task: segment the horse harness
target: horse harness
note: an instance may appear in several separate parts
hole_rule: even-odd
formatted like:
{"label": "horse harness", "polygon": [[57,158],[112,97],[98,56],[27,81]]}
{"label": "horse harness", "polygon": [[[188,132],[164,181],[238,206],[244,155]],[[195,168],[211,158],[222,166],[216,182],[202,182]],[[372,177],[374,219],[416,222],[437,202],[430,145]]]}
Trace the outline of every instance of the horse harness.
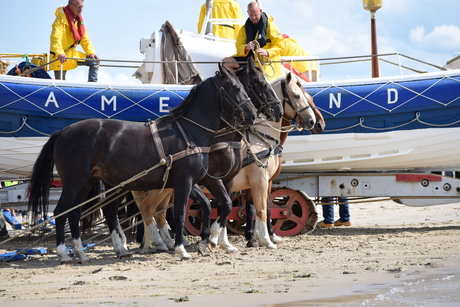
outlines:
{"label": "horse harness", "polygon": [[[264,150],[260,152],[253,153],[248,146],[248,155],[243,161],[242,168],[255,162],[256,162],[259,167],[267,168],[268,164],[263,164],[259,161],[272,155],[277,155],[282,156],[282,147],[279,140],[277,140],[269,135],[260,132],[252,126],[251,132],[257,137],[264,142],[268,144],[268,140],[275,142],[275,146],[269,148]],[[301,109],[297,109],[293,104],[288,95],[286,89],[286,81],[283,79],[281,82],[282,93],[283,95],[283,103],[287,103],[294,111],[295,115],[294,120],[298,115],[299,117],[301,112],[310,108],[311,107],[308,103],[306,107]],[[313,109],[317,109],[316,105]]]}
{"label": "horse harness", "polygon": [[161,137],[159,136],[159,132],[157,126],[157,122],[153,120],[149,120],[148,122],[153,139],[154,144],[160,157],[160,165],[165,165],[166,167],[165,173],[163,177],[163,190],[166,184],[167,180],[169,176],[169,172],[172,167],[173,161],[186,157],[190,155],[201,153],[209,153],[211,147],[199,147],[190,142],[187,137],[179,121],[175,121],[175,122],[181,133],[187,145],[186,149],[176,153],[170,154],[166,157],[163,146]]}
{"label": "horse harness", "polygon": [[251,80],[249,71],[248,66],[244,66],[238,69],[242,71],[246,69],[247,81],[247,93],[253,95],[259,103],[261,105],[257,111],[257,114],[263,113],[267,115],[267,117],[272,117],[274,113],[273,106],[277,104],[279,102],[273,99],[269,100],[268,101],[267,97],[261,97],[264,91],[260,88],[260,84],[257,83],[251,84],[250,81]]}
{"label": "horse harness", "polygon": [[[209,153],[211,149],[210,147],[199,147],[190,142],[182,126],[176,118],[174,122],[177,126],[187,146],[187,148],[176,153],[166,156],[161,137],[160,138],[156,120],[148,120],[148,124],[153,138],[153,141],[160,159],[159,165],[165,165],[166,167],[165,173],[163,177],[163,185],[162,190],[164,189],[169,175],[170,170],[174,161],[194,154],[203,153]],[[245,99],[243,102],[239,103],[232,98],[228,94],[217,79],[215,76],[213,79],[215,85],[218,89],[223,103],[224,99],[234,106],[234,110],[240,112],[240,117],[244,119],[244,111],[241,106],[249,102],[249,99]],[[184,119],[210,132],[216,133],[217,131],[212,130],[201,125],[185,117],[181,117]]]}

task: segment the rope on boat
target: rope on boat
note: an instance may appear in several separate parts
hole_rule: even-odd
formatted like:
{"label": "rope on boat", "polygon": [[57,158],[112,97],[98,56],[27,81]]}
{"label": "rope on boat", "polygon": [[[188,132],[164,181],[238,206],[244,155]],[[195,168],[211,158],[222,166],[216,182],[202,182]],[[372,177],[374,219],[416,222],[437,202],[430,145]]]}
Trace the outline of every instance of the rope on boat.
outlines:
{"label": "rope on boat", "polygon": [[[419,73],[424,73],[421,71],[397,64],[380,58],[380,57],[391,56],[400,56],[444,71],[447,70],[446,68],[420,60],[414,58],[397,52],[395,53],[390,53],[374,55],[348,56],[343,57],[308,59],[293,59],[289,61],[292,62],[319,61],[319,65],[326,65],[346,63],[355,62],[368,61],[369,59],[349,61],[343,61],[327,63],[321,63],[321,61],[329,61],[344,60],[368,58],[379,57],[379,60]],[[217,64],[221,62],[197,61],[157,61],[135,60],[124,60],[102,59],[97,59],[98,62],[128,63],[151,64]],[[44,70],[50,64],[58,60],[57,58],[55,60],[31,69],[25,72],[23,72],[18,76],[23,76],[31,73],[43,68]],[[139,66],[111,65],[99,65],[102,67],[129,68],[139,68]],[[270,65],[273,63],[281,63],[285,61],[272,61],[266,57],[262,57],[260,60],[261,68],[264,64],[264,62],[269,61]],[[85,59],[79,58],[68,58],[66,59],[81,61]]]}

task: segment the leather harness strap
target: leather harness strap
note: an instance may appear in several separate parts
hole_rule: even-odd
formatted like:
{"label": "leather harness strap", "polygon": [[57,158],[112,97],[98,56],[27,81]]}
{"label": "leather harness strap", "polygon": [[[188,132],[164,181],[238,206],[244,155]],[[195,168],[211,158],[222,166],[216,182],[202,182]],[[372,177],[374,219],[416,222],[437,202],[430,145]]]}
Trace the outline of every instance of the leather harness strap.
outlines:
{"label": "leather harness strap", "polygon": [[214,144],[211,145],[211,147],[210,152],[217,151],[217,150],[226,149],[230,147],[233,149],[241,149],[241,141],[235,142],[237,141],[229,141],[227,142],[221,142]]}
{"label": "leather harness strap", "polygon": [[201,153],[209,153],[211,147],[198,147],[189,142],[181,126],[178,121],[175,121],[180,130],[183,137],[187,144],[187,148],[179,152],[172,154],[170,154],[166,157],[163,146],[161,136],[160,138],[157,126],[156,121],[149,120],[149,125],[151,133],[153,138],[154,144],[160,157],[160,164],[166,166],[165,175],[164,173],[163,180],[164,184],[162,190],[163,190],[166,184],[173,161],[186,157],[190,155]]}
{"label": "leather harness strap", "polygon": [[165,163],[161,163],[165,165],[168,158],[172,158],[172,160],[177,160],[185,157],[189,155],[201,153],[209,153],[211,147],[200,147],[196,146],[189,142],[180,124],[176,120],[176,124],[177,124],[187,144],[187,149],[181,151],[173,154],[166,157],[163,146],[161,137],[159,135],[157,126],[155,121],[150,121],[150,128],[154,143],[160,158],[165,160]]}

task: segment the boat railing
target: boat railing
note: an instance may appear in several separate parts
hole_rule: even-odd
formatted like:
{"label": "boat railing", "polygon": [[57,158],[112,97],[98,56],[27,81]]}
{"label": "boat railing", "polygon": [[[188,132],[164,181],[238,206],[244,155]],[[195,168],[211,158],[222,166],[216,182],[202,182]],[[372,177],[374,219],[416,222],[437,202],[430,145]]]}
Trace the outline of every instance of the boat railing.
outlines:
{"label": "boat railing", "polygon": [[[307,62],[311,68],[315,62],[317,71],[317,77],[311,76],[312,70],[310,69],[308,73],[309,79],[313,81],[320,81],[320,66],[335,65],[360,62],[367,61],[371,61],[372,57],[378,57],[380,61],[399,67],[399,72],[402,76],[405,69],[417,73],[426,73],[429,71],[412,68],[406,65],[403,65],[401,59],[403,58],[432,67],[438,70],[443,71],[447,70],[446,68],[396,52],[394,53],[387,53],[375,55],[367,55],[336,57],[326,57],[322,58],[317,56],[297,57],[282,57],[280,63]],[[214,61],[179,61],[181,60],[167,61],[133,60],[97,59],[100,63],[100,67],[138,69],[145,64],[174,64],[175,70],[176,80],[178,80],[179,65],[184,64],[206,64],[215,65],[220,62]],[[19,75],[20,76],[31,73],[42,68],[49,72],[48,65],[54,61],[49,62],[45,61],[47,58],[46,54],[34,54],[28,55],[34,59],[38,59],[37,64],[41,64],[34,68]],[[12,64],[9,58],[20,57],[23,55],[15,54],[0,54],[0,61],[1,65],[0,75],[8,73],[8,66]],[[70,60],[83,60],[80,58],[67,58]],[[390,57],[396,57],[396,60],[386,59]],[[135,72],[133,76],[138,77]]]}

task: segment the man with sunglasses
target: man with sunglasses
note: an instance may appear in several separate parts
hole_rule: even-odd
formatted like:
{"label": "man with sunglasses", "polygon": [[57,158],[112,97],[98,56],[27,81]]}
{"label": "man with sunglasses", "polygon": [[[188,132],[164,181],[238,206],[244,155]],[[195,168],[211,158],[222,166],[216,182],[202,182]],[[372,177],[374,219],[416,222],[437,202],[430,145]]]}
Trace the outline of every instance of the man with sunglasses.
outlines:
{"label": "man with sunglasses", "polygon": [[[84,0],[69,0],[67,6],[58,8],[55,12],[56,18],[52,26],[52,31],[50,37],[50,52],[51,60],[50,69],[54,70],[55,78],[65,80],[66,71],[73,69],[80,65],[89,66],[88,82],[97,82],[98,72],[99,66],[98,57],[92,44],[88,36],[81,13],[84,7]],[[77,45],[81,45],[85,53],[76,50]],[[66,58],[80,58],[83,60],[69,60]],[[61,67],[63,73],[61,74]]]}

